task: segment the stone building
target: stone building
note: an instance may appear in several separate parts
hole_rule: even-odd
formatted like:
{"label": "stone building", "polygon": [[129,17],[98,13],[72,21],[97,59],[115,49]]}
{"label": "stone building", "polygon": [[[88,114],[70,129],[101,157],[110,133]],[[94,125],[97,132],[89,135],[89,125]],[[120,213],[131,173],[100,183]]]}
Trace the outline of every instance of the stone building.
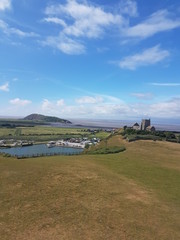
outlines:
{"label": "stone building", "polygon": [[156,130],[154,126],[151,126],[151,120],[149,119],[142,119],[141,124],[140,126],[137,122],[131,127],[131,128],[135,130],[141,130],[146,131],[155,132]]}
{"label": "stone building", "polygon": [[156,130],[154,126],[148,126],[146,129],[146,131],[155,132]]}
{"label": "stone building", "polygon": [[138,123],[137,122],[131,127],[135,130],[140,130],[140,127]]}
{"label": "stone building", "polygon": [[141,124],[141,130],[147,130],[145,129],[151,125],[151,123],[150,119],[142,119]]}

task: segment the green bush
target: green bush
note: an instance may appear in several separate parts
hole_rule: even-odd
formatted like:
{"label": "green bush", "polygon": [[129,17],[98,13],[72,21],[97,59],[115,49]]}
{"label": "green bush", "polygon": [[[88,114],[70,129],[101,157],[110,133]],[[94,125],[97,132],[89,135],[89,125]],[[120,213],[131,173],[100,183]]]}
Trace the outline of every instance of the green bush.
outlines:
{"label": "green bush", "polygon": [[130,135],[126,136],[127,141],[132,142],[132,141],[141,140],[154,140],[154,141],[158,140],[162,140],[159,136],[149,135]]}
{"label": "green bush", "polygon": [[119,147],[117,146],[113,146],[115,147],[106,147],[98,148],[91,150],[90,150],[85,153],[90,154],[113,154],[125,151],[127,149],[123,146]]}

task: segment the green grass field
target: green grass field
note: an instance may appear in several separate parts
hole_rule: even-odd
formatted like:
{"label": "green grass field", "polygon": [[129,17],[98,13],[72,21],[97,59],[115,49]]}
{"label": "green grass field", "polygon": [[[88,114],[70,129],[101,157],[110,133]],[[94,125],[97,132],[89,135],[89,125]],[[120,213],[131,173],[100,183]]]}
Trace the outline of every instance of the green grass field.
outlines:
{"label": "green grass field", "polygon": [[78,137],[77,138],[83,137],[87,137],[91,138],[96,137],[102,139],[106,138],[110,134],[104,131],[97,132],[99,133],[92,134],[84,129],[76,128],[64,128],[52,127],[36,126],[34,127],[27,127],[7,128],[0,128],[0,139],[9,139],[13,138],[19,140],[33,140],[39,142],[45,142],[52,140],[56,140],[66,138]]}
{"label": "green grass field", "polygon": [[21,240],[39,240],[43,239],[50,240],[69,239],[106,240],[176,240],[180,239],[180,145],[175,143],[146,141],[140,141],[128,143],[119,136],[114,136],[107,141],[100,144],[100,148],[105,145],[108,147],[119,146],[126,146],[126,151],[117,154],[99,155],[61,156],[20,160],[0,157],[0,233],[1,239],[6,240],[16,239]]}
{"label": "green grass field", "polygon": [[0,138],[3,138],[5,136],[14,136],[16,131],[16,129],[15,128],[11,129],[7,128],[0,128]]}
{"label": "green grass field", "polygon": [[66,128],[50,127],[37,126],[32,128],[28,127],[22,128],[22,134],[26,135],[33,134],[31,135],[38,134],[36,135],[47,134],[53,134],[51,135],[58,134],[81,134],[84,132],[80,129],[76,128]]}

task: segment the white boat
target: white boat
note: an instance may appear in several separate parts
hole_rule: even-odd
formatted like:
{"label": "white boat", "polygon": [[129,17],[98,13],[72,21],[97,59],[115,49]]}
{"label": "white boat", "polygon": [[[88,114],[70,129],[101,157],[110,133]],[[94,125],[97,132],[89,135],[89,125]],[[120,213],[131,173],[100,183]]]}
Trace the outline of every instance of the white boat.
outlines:
{"label": "white boat", "polygon": [[47,147],[50,148],[55,147],[55,144],[57,144],[53,141],[51,141],[47,143]]}

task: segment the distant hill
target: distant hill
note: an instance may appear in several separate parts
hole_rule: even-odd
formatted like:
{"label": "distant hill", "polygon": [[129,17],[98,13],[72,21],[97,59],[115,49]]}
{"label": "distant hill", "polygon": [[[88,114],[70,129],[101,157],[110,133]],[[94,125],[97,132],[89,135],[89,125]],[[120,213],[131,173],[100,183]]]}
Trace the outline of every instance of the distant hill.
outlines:
{"label": "distant hill", "polygon": [[39,114],[31,114],[27,116],[22,120],[37,121],[47,122],[62,123],[67,123],[71,124],[71,122],[67,120],[52,116],[47,116]]}

